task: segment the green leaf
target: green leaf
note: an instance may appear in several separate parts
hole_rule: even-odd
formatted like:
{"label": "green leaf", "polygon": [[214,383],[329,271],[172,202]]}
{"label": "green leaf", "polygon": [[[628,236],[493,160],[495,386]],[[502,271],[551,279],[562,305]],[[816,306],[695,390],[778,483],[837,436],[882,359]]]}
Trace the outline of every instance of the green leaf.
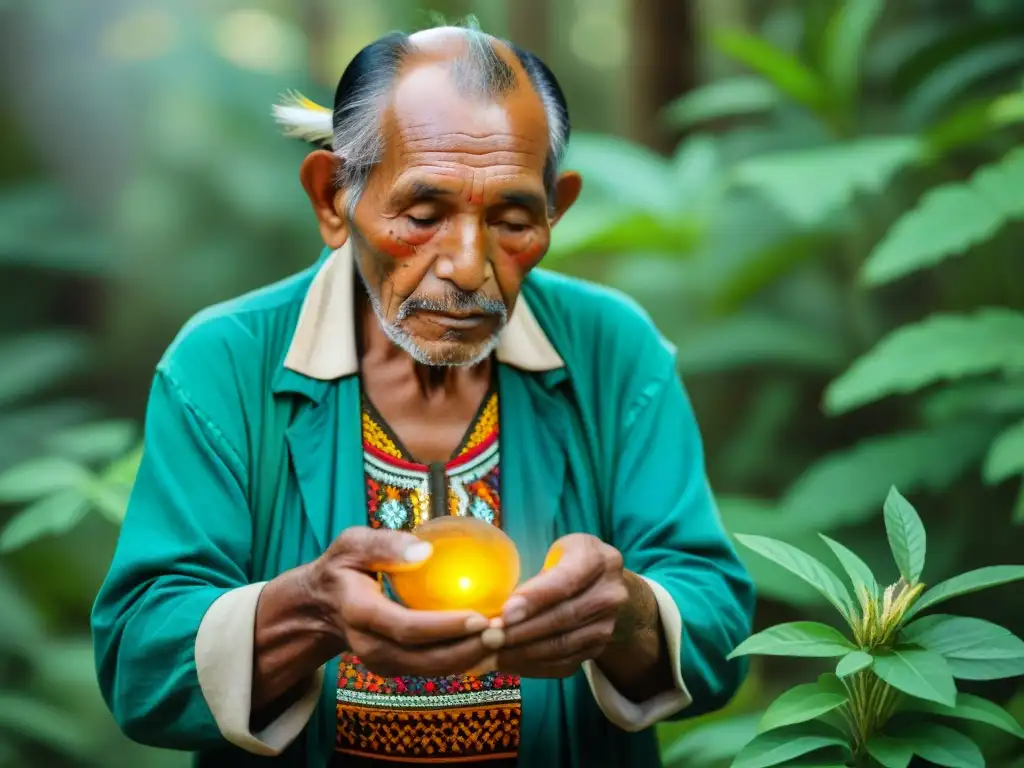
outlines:
{"label": "green leaf", "polygon": [[0,692],[0,733],[15,733],[23,739],[45,746],[69,757],[75,758],[75,762],[82,761],[93,742],[93,736],[83,724],[71,713],[22,694],[10,692]]}
{"label": "green leaf", "polygon": [[739,645],[729,656],[730,659],[746,655],[786,656],[812,658],[823,658],[844,656],[856,647],[836,629],[820,623],[803,621],[781,624],[764,630],[750,637]]}
{"label": "green leaf", "polygon": [[1016,36],[971,48],[961,55],[941,61],[912,93],[907,96],[903,103],[903,120],[912,125],[923,127],[933,120],[977,82],[996,73],[1017,68],[1024,62],[1024,44]]}
{"label": "green leaf", "polygon": [[[669,160],[641,145],[618,137],[581,132],[572,136],[566,151],[565,167],[579,171],[587,180],[587,194],[599,194],[602,199],[627,212],[643,212],[657,218],[673,218],[679,215],[676,197],[677,184],[673,166]],[[557,233],[568,218],[568,214],[552,232]],[[609,207],[606,216],[615,209]]]}
{"label": "green leaf", "polygon": [[755,189],[803,227],[814,227],[823,223],[828,216],[851,205],[857,193],[872,194],[882,191],[900,170],[921,157],[921,144],[916,137],[865,137],[864,138],[828,146],[756,155],[735,165],[733,179],[738,185]]}
{"label": "green leaf", "polygon": [[979,169],[970,180],[964,183],[952,183],[934,188],[924,195],[916,207],[902,216],[877,246],[863,266],[862,277],[870,286],[888,283],[921,269],[937,264],[947,257],[968,252],[973,247],[990,239],[1013,220],[1024,217],[1024,201],[1017,192],[1024,184],[1024,149],[1015,149],[998,162]]}
{"label": "green leaf", "polygon": [[893,484],[909,492],[944,490],[962,477],[984,454],[991,443],[996,428],[988,421],[975,419],[921,430],[895,433],[867,438],[850,448],[828,454],[806,469],[786,491],[779,503],[780,512],[788,519],[813,520],[817,530],[829,530],[860,523],[874,518]]}
{"label": "green leaf", "polygon": [[905,742],[880,734],[876,734],[870,738],[867,744],[867,748],[869,755],[885,768],[907,768],[913,756],[913,748]]}
{"label": "green leaf", "polygon": [[884,2],[880,0],[848,0],[839,4],[826,32],[824,71],[830,85],[844,104],[852,103],[858,88],[863,54],[868,48],[868,39],[874,26],[884,9]]}
{"label": "green leaf", "polygon": [[645,212],[630,211],[610,204],[600,205],[582,205],[571,210],[552,232],[551,246],[546,257],[556,261],[579,255],[615,254],[645,252],[664,254],[675,257],[690,251],[700,236],[700,224],[693,219],[677,217],[675,221],[659,218]]}
{"label": "green leaf", "polygon": [[12,552],[47,536],[66,533],[80,521],[89,510],[81,493],[76,490],[65,490],[38,500],[15,515],[0,532],[0,553]]}
{"label": "green leaf", "polygon": [[720,721],[711,720],[688,731],[665,748],[661,756],[664,768],[690,768],[697,765],[710,766],[732,760],[745,744],[750,742],[755,736],[759,714],[734,716]]}
{"label": "green leaf", "polygon": [[947,661],[954,677],[972,680],[993,680],[1024,674],[1024,642],[1007,629],[982,619],[944,615],[930,615],[917,620],[902,629],[899,636],[901,642],[919,646],[942,656]]}
{"label": "green leaf", "polygon": [[136,437],[137,429],[135,423],[129,420],[111,420],[77,426],[58,432],[47,441],[51,448],[64,456],[86,462],[109,460],[126,452],[132,445]]}
{"label": "green leaf", "polygon": [[949,768],[984,768],[985,762],[981,752],[973,741],[956,730],[934,723],[910,723],[894,729],[894,736],[917,755],[931,763]]}
{"label": "green leaf", "polygon": [[743,313],[726,318],[707,327],[691,337],[681,339],[678,344],[678,364],[682,373],[689,374],[729,371],[747,367],[765,365],[780,365],[804,370],[829,372],[841,369],[846,357],[843,349],[834,338],[803,323],[798,323],[763,313]]}
{"label": "green leaf", "polygon": [[896,488],[892,486],[884,505],[884,521],[888,539],[893,556],[899,571],[906,582],[912,586],[918,583],[925,564],[926,548],[926,534],[922,521],[914,508],[899,492]]}
{"label": "green leaf", "polygon": [[691,128],[697,124],[724,119],[758,114],[772,110],[778,105],[780,98],[778,90],[763,78],[754,76],[737,76],[716,81],[685,94],[670,104],[666,110],[666,121],[673,127],[683,129]]}
{"label": "green leaf", "polygon": [[904,622],[920,612],[952,598],[969,594],[985,589],[1024,579],[1024,565],[998,565],[980,568],[951,578],[936,585],[922,595],[911,607],[904,616]]}
{"label": "green leaf", "polygon": [[961,383],[942,388],[927,397],[923,403],[922,414],[925,420],[931,423],[946,422],[967,417],[990,416],[1004,417],[1024,415],[1024,381],[982,380]]}
{"label": "green leaf", "polygon": [[987,483],[994,484],[1000,482],[1012,476],[1024,473],[1024,420],[1003,432],[992,445],[985,462],[984,469],[984,476]]}
{"label": "green leaf", "polygon": [[857,587],[862,588],[869,597],[876,597],[879,591],[877,582],[869,566],[857,555],[845,546],[823,534],[819,534],[820,537],[833,552],[848,575],[857,595]]}
{"label": "green leaf", "polygon": [[757,736],[743,748],[732,764],[732,768],[767,768],[787,762],[826,748],[837,747],[846,750],[848,746],[844,737],[832,729],[817,722],[808,722],[786,728],[766,732]]}
{"label": "green leaf", "polygon": [[827,100],[825,85],[815,72],[794,57],[761,38],[738,30],[717,30],[713,35],[713,41],[720,50],[744,64],[767,79],[776,87],[799,103],[812,109],[819,109]]}
{"label": "green leaf", "polygon": [[903,326],[884,338],[871,350],[852,364],[848,370],[827,388],[824,406],[830,414],[843,413],[890,395],[908,393],[942,380],[996,372],[1014,374],[1024,371],[1024,345],[1019,342],[1024,336],[1024,314],[1003,308],[987,308],[968,315],[933,314],[919,323]]}
{"label": "green leaf", "polygon": [[77,463],[58,457],[49,457],[32,460],[12,467],[0,476],[0,502],[9,503],[23,503],[32,501],[49,494],[74,488],[81,488],[90,478],[89,471]]}
{"label": "green leaf", "polygon": [[836,668],[836,675],[842,679],[872,666],[874,662],[874,658],[869,654],[859,650],[852,651],[841,659]]}
{"label": "green leaf", "polygon": [[812,720],[847,703],[848,699],[846,695],[823,690],[816,682],[795,687],[782,694],[768,707],[758,726],[758,731],[763,732]]}
{"label": "green leaf", "polygon": [[930,651],[911,649],[903,650],[895,649],[891,651],[875,654],[872,670],[879,678],[893,687],[909,695],[943,704],[954,705],[956,697],[956,689],[952,672],[943,657]]}
{"label": "green leaf", "polygon": [[0,380],[0,406],[23,397],[34,394],[57,383],[65,377],[80,370],[88,358],[89,347],[82,334],[57,331],[45,331],[0,341],[0,371],[4,372]]}
{"label": "green leaf", "polygon": [[852,605],[849,594],[840,580],[829,568],[813,557],[785,542],[761,536],[737,534],[736,539],[746,547],[788,570],[814,588],[848,619],[852,614]]}
{"label": "green leaf", "polygon": [[1003,128],[1024,122],[1024,92],[1016,92],[1001,95],[991,100],[977,101],[969,103],[957,109],[949,116],[927,131],[926,138],[929,153],[937,158],[960,148],[991,137],[993,133]]}
{"label": "green leaf", "polygon": [[1011,714],[998,705],[980,697],[960,692],[957,696],[956,705],[951,707],[916,699],[907,699],[903,708],[912,711],[988,724],[1018,738],[1024,739],[1024,729]]}

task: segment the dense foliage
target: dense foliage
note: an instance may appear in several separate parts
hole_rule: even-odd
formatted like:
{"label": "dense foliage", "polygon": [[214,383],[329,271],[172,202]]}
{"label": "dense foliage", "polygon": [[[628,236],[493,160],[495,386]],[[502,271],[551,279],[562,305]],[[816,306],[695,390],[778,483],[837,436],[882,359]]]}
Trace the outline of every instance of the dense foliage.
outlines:
{"label": "dense foliage", "polygon": [[[898,583],[879,516],[893,484],[928,513],[929,577],[940,581],[996,563],[1021,563],[1024,511],[1024,264],[1016,250],[1024,216],[1024,81],[1024,9],[1014,1],[884,3],[880,0],[778,1],[755,26],[708,30],[727,74],[671,104],[663,118],[685,135],[671,158],[606,133],[576,133],[567,162],[585,174],[585,197],[558,227],[547,266],[616,286],[640,300],[673,342],[707,442],[708,467],[725,520],[759,585],[761,626],[816,622],[833,609],[835,594],[777,567],[758,554],[770,538],[809,558],[837,557],[855,584]],[[203,17],[193,10],[143,12],[119,21],[120,10],[98,3],[87,13],[58,0],[42,0],[16,13],[0,2],[8,49],[24,63],[12,119],[1,122],[0,165],[10,184],[0,196],[0,500],[0,690],[0,767],[50,759],[69,766],[182,764],[178,756],[131,747],[116,732],[95,690],[87,630],[88,607],[107,564],[137,460],[138,430],[153,362],[181,322],[197,308],[302,268],[318,247],[294,172],[302,150],[278,139],[265,105],[286,88],[304,87],[292,70],[255,69],[228,45],[239,29],[273,42],[260,49],[302,59],[301,33],[286,24],[275,39],[258,16],[235,16],[214,36],[230,55],[212,56]],[[920,660],[949,634],[931,614],[891,627],[893,604],[918,611],[937,587],[915,594],[924,549],[896,555],[904,583],[866,630],[863,621],[842,644],[841,670],[758,659],[748,684],[725,712],[661,729],[670,765],[759,767],[810,758],[789,751],[770,764],[750,755],[788,727],[808,729],[798,743],[824,746],[828,765],[871,758],[887,768],[905,767],[906,745],[866,746],[898,698],[898,663],[871,658],[871,649],[907,642]],[[1024,716],[1019,666],[1007,680],[956,675],[965,659],[953,655],[952,676],[968,681],[952,700],[942,665],[930,659],[933,700],[916,708],[968,720],[915,725],[949,750],[918,752],[915,760],[972,768],[980,763],[964,740],[973,738],[990,765],[1023,766],[1018,723]],[[1024,631],[1020,598],[1008,587],[971,597],[964,633],[998,622],[1008,649]],[[842,738],[809,722],[781,722],[827,704],[833,716],[847,708],[857,727]],[[826,678],[777,697],[813,670]],[[74,131],[38,131],[72,117]],[[281,19],[293,12],[268,0]],[[109,59],[90,59],[94,43]],[[71,133],[73,147],[51,138]]]}

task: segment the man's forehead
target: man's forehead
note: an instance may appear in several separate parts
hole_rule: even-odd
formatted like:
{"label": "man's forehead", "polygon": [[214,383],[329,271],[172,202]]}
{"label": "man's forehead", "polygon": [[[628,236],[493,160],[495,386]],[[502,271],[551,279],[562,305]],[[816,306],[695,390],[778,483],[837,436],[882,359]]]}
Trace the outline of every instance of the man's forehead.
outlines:
{"label": "man's forehead", "polygon": [[547,124],[543,104],[523,74],[518,87],[508,93],[491,97],[480,97],[461,93],[452,78],[450,60],[432,60],[411,65],[402,72],[395,85],[383,123],[385,134],[391,139],[407,142],[412,140],[429,142],[432,137],[463,135],[468,139],[503,138],[518,145],[522,152],[545,154],[548,141]]}

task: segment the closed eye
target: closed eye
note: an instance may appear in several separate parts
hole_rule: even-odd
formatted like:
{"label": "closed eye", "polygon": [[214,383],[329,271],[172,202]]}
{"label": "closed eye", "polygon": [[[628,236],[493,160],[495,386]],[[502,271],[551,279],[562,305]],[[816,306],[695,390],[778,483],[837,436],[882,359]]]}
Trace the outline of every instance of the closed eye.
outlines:
{"label": "closed eye", "polygon": [[499,222],[499,226],[500,226],[511,233],[521,233],[527,231],[530,227],[530,225],[516,222]]}
{"label": "closed eye", "polygon": [[409,215],[407,217],[409,221],[413,226],[421,228],[429,228],[435,226],[439,220],[434,217],[421,218]]}

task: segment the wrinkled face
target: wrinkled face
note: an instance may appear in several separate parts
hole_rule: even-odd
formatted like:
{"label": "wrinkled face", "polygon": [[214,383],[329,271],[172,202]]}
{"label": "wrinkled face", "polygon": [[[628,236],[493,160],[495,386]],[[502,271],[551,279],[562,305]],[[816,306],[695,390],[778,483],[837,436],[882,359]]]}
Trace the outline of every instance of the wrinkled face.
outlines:
{"label": "wrinkled face", "polygon": [[[541,259],[549,246],[552,223],[571,205],[579,191],[579,177],[572,173],[560,180],[555,210],[550,212],[543,177],[548,147],[547,125],[541,100],[528,84],[494,101],[461,96],[452,82],[448,62],[431,61],[408,68],[399,79],[383,123],[386,150],[383,160],[373,171],[349,224],[357,263],[377,315],[389,337],[421,363],[434,366],[472,364],[486,357],[496,347],[498,334],[512,310],[525,276]],[[525,72],[517,67],[520,83],[528,83]]]}

